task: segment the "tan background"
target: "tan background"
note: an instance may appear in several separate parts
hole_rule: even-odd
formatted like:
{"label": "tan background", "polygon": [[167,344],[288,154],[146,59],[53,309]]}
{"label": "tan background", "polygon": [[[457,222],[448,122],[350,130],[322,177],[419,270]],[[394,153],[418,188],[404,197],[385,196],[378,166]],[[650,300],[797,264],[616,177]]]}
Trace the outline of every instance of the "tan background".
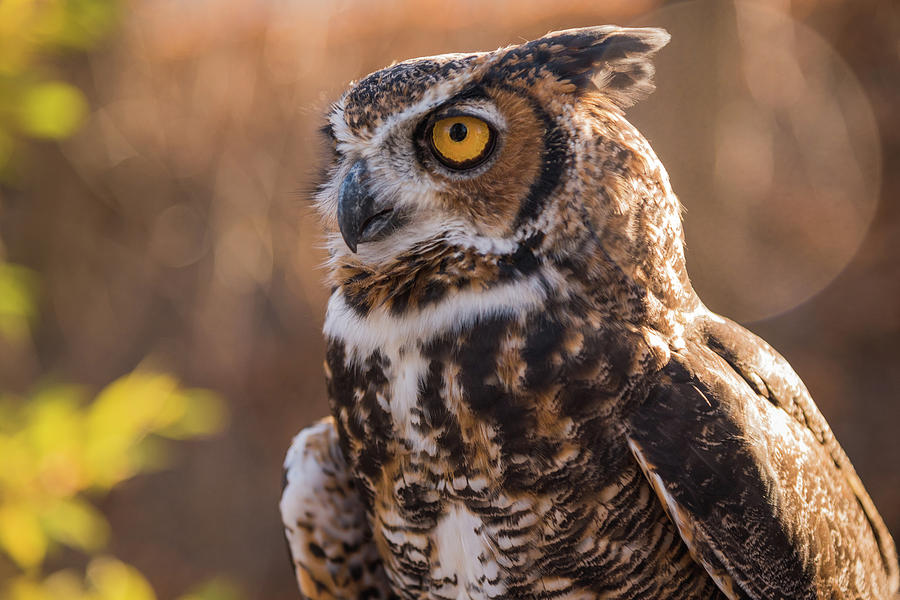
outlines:
{"label": "tan background", "polygon": [[93,112],[84,130],[62,146],[42,147],[19,192],[6,192],[0,228],[10,260],[35,268],[43,280],[42,315],[33,353],[1,361],[0,376],[9,387],[24,387],[40,372],[99,386],[145,361],[170,369],[192,385],[211,387],[226,396],[233,415],[229,431],[213,441],[184,444],[176,469],[127,482],[103,504],[115,527],[113,553],[146,573],[163,599],[218,571],[232,574],[251,598],[295,598],[277,513],[281,459],[293,433],[325,412],[321,330],[326,299],[317,226],[306,201],[318,166],[320,114],[348,82],[395,60],[442,52],[488,49],[537,37],[549,30],[613,22],[665,25],[675,37],[659,58],[659,92],[628,114],[656,147],[687,210],[688,265],[697,289],[712,309],[745,322],[782,352],[802,375],[896,536],[900,535],[900,115],[900,14],[890,0],[767,2],[738,5],[710,0],[662,4],[653,0],[520,2],[315,2],[136,0],[126,9],[120,32],[95,54],[66,64],[66,72],[89,96]]}

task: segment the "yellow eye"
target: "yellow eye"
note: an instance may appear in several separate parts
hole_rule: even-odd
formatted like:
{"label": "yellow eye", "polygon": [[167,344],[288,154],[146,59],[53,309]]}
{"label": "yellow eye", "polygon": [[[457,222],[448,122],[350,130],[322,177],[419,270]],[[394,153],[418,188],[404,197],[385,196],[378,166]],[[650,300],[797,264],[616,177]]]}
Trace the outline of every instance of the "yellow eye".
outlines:
{"label": "yellow eye", "polygon": [[471,116],[459,115],[441,119],[435,122],[431,131],[431,145],[435,155],[446,166],[456,169],[472,168],[488,157],[493,147],[494,135],[491,128],[485,121]]}

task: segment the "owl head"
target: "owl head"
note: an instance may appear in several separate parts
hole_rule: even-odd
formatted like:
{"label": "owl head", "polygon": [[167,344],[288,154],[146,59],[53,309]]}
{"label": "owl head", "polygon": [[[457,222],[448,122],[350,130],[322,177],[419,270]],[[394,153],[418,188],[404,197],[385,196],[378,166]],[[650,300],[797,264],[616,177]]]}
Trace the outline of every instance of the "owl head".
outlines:
{"label": "owl head", "polygon": [[[405,61],[376,72],[351,85],[330,110],[324,132],[333,150],[325,182],[320,186],[316,202],[328,232],[333,281],[361,313],[384,304],[396,313],[437,300],[454,290],[475,286],[483,288],[531,272],[546,260],[570,260],[570,267],[603,276],[617,269],[636,280],[681,257],[680,212],[664,169],[645,140],[624,118],[623,110],[653,90],[651,57],[670,40],[662,29],[602,26],[554,32],[528,43],[491,52],[443,55]],[[572,262],[589,255],[597,260],[581,267]]]}

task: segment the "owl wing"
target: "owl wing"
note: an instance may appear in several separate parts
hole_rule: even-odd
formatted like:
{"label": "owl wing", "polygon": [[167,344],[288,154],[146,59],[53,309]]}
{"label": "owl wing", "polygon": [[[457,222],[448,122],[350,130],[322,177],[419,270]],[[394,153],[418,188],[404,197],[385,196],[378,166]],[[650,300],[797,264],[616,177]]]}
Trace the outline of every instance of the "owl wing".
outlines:
{"label": "owl wing", "polygon": [[284,462],[285,487],[279,504],[289,549],[302,596],[313,600],[345,600],[394,598],[371,534],[364,505],[356,490],[340,447],[333,419],[327,418],[301,431],[294,439]]}
{"label": "owl wing", "polygon": [[893,541],[849,461],[800,380],[783,358],[762,340],[735,324],[710,314],[685,350],[675,354],[641,405],[629,417],[629,446],[689,549],[729,598],[887,598],[898,586],[897,559]]}

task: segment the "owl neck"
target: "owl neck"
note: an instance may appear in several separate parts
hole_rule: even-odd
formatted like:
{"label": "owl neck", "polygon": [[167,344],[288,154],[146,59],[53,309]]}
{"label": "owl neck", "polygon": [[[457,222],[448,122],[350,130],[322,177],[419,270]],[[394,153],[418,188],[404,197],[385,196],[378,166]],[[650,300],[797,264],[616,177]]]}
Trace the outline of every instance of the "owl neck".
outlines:
{"label": "owl neck", "polygon": [[567,268],[567,276],[579,282],[585,292],[609,307],[610,317],[620,321],[671,333],[674,323],[697,311],[701,305],[689,281],[685,262],[680,204],[671,186],[666,170],[645,138],[620,112],[602,104],[593,105],[588,102],[583,106],[582,125],[587,130],[581,138],[581,146],[572,155],[574,180],[563,185],[566,190],[546,211],[541,228],[547,232],[546,243]]}
{"label": "owl neck", "polygon": [[[551,260],[578,294],[603,311],[606,318],[612,321],[639,327],[649,327],[667,335],[676,333],[701,305],[689,281],[685,263],[678,203],[674,196],[654,197],[649,195],[634,202],[634,210],[604,215],[604,219],[587,217],[575,227],[567,227],[567,240],[556,245],[564,249],[551,253]],[[669,210],[660,210],[661,203],[669,204]]]}
{"label": "owl neck", "polygon": [[[448,332],[465,330],[484,320],[497,317],[521,319],[548,309],[592,313],[597,325],[633,330],[647,329],[657,332],[665,339],[677,338],[684,329],[685,313],[693,309],[696,299],[685,276],[678,269],[665,269],[652,261],[681,249],[640,253],[641,244],[632,241],[630,250],[617,247],[612,252],[607,240],[588,227],[569,237],[564,249],[542,232],[525,236],[511,251],[492,254],[476,248],[435,240],[383,265],[374,266],[348,261],[338,265],[332,274],[336,284],[329,306],[325,334],[346,341],[363,356],[380,348],[397,347],[420,344]],[[626,263],[624,257],[645,256],[642,262]]]}

